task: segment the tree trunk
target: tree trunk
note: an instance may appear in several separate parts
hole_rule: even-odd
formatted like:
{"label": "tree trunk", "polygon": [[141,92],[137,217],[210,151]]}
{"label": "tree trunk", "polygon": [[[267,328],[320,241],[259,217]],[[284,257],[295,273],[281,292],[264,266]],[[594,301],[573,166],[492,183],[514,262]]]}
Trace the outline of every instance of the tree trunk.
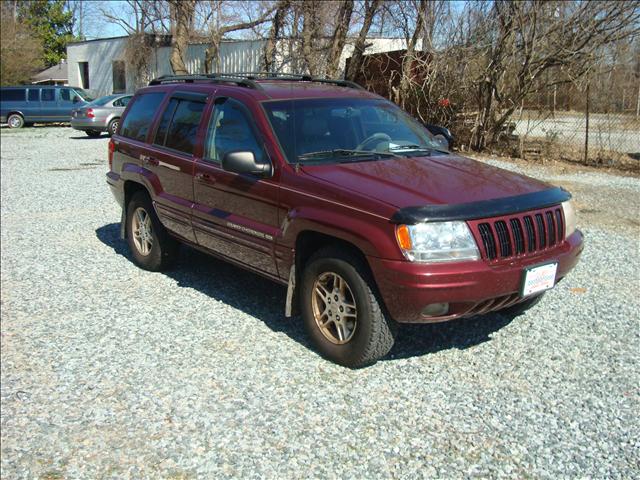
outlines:
{"label": "tree trunk", "polygon": [[307,69],[310,75],[313,76],[318,72],[318,60],[312,49],[312,43],[315,41],[320,41],[317,34],[318,20],[317,10],[318,6],[315,0],[306,0],[302,6],[304,18],[303,18],[302,41],[302,55],[306,64]]}
{"label": "tree trunk", "polygon": [[272,72],[274,67],[277,42],[284,24],[285,18],[290,6],[290,0],[279,0],[276,11],[265,47],[264,54],[264,68],[266,72]]}
{"label": "tree trunk", "polygon": [[175,75],[185,75],[189,73],[185,65],[187,54],[189,39],[189,33],[193,25],[196,0],[169,0],[171,14],[172,28],[172,38],[171,42],[172,48],[170,56],[170,64]]}
{"label": "tree trunk", "polygon": [[371,0],[366,7],[364,20],[354,47],[353,55],[350,60],[348,69],[345,73],[345,78],[354,81],[364,65],[364,52],[366,48],[366,39],[373,21],[373,19],[381,3],[381,0]]}
{"label": "tree trunk", "polygon": [[339,65],[349,28],[354,5],[354,0],[343,0],[340,7],[336,24],[332,38],[328,61],[327,64],[327,75],[330,79],[336,77],[338,71]]}

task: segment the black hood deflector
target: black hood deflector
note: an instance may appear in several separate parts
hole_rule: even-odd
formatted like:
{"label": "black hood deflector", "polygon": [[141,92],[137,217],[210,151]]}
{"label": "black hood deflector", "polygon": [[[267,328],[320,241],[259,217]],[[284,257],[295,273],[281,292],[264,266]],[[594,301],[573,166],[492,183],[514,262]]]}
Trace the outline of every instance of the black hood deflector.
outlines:
{"label": "black hood deflector", "polygon": [[423,222],[470,220],[508,215],[536,209],[544,208],[559,204],[571,198],[570,192],[558,187],[541,191],[503,198],[458,204],[434,205],[407,207],[398,210],[391,219],[391,223],[402,224],[415,224]]}

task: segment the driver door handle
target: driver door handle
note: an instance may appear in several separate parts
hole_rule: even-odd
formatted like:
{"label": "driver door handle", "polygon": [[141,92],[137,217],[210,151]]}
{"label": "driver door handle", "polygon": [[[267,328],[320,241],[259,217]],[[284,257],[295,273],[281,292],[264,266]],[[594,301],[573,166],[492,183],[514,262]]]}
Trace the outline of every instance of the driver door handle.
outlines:
{"label": "driver door handle", "polygon": [[215,178],[209,174],[207,173],[199,172],[195,174],[195,179],[199,181],[210,183],[214,183],[215,182]]}

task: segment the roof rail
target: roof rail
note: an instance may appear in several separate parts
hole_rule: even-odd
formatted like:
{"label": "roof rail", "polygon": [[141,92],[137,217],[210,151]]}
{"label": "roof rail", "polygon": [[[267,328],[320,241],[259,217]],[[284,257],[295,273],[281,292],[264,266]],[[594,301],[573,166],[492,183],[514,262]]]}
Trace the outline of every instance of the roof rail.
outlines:
{"label": "roof rail", "polygon": [[149,82],[148,86],[158,85],[168,83],[192,83],[197,82],[220,83],[234,83],[239,86],[255,89],[257,90],[262,88],[257,83],[248,78],[239,77],[234,74],[193,74],[191,75],[164,75],[154,79]]}
{"label": "roof rail", "polygon": [[246,78],[248,80],[255,80],[272,81],[276,80],[283,81],[303,81],[330,84],[343,87],[365,90],[362,86],[354,82],[347,80],[320,78],[305,74],[284,73],[270,72],[237,72],[230,74],[218,73],[212,74],[218,77],[225,77],[229,76]]}
{"label": "roof rail", "polygon": [[329,84],[344,87],[365,90],[362,86],[354,82],[347,80],[320,78],[305,74],[298,74],[267,72],[238,72],[236,73],[220,73],[204,74],[182,75],[165,75],[154,79],[149,82],[149,86],[170,83],[191,83],[195,82],[226,83],[233,83],[237,85],[258,90],[263,88],[255,80],[270,81],[311,82]]}

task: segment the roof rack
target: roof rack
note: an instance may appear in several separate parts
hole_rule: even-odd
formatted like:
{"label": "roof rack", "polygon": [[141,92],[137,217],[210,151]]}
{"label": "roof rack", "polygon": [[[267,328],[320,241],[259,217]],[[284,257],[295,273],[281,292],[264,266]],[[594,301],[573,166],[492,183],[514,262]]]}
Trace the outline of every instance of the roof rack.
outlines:
{"label": "roof rack", "polygon": [[[280,73],[272,72],[237,72],[230,75],[246,78],[250,80],[257,80],[272,81],[276,80],[285,81],[302,81],[320,83],[330,84],[343,87],[358,89],[364,89],[362,86],[354,82],[347,80],[322,78],[316,77],[306,74]],[[221,76],[226,74],[216,74]]]}
{"label": "roof rack", "polygon": [[347,80],[320,78],[304,74],[298,74],[267,72],[238,72],[234,73],[219,73],[205,74],[183,75],[165,75],[152,80],[149,85],[157,85],[167,83],[192,83],[196,81],[215,83],[234,83],[237,85],[258,90],[263,88],[255,80],[268,81],[286,81],[293,82],[295,81],[321,83],[334,85],[342,87],[364,90],[362,86],[354,82]]}
{"label": "roof rack", "polygon": [[239,77],[234,74],[195,74],[191,75],[165,75],[154,79],[149,82],[148,86],[158,85],[168,83],[192,83],[197,82],[220,83],[233,83],[237,85],[258,90],[262,88],[259,85],[248,78]]}

